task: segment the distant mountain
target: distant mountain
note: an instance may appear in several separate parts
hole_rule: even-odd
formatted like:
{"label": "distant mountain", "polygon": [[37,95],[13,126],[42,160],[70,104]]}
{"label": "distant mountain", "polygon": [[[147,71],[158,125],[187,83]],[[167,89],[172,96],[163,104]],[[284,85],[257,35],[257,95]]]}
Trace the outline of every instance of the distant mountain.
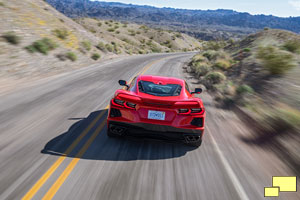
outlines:
{"label": "distant mountain", "polygon": [[219,9],[217,10],[194,10],[167,8],[158,8],[150,6],[142,6],[129,4],[106,2],[83,0],[47,0],[48,3],[64,14],[72,18],[85,17],[92,17],[106,19],[111,19],[124,21],[128,21],[145,24],[157,27],[162,27],[187,33],[196,37],[204,39],[226,38],[238,36],[254,32],[265,27],[289,30],[300,34],[300,17],[295,17],[283,18],[270,15],[252,15],[248,13],[243,13],[230,10]]}

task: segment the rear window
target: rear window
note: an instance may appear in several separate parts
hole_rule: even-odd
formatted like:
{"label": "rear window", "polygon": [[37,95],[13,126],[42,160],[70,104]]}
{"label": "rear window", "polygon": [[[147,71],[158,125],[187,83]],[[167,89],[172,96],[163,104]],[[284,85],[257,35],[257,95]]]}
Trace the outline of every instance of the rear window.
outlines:
{"label": "rear window", "polygon": [[156,96],[179,96],[181,91],[181,85],[175,84],[165,84],[167,85],[156,84],[152,82],[146,81],[139,81],[138,85],[139,87],[139,91],[144,93]]}

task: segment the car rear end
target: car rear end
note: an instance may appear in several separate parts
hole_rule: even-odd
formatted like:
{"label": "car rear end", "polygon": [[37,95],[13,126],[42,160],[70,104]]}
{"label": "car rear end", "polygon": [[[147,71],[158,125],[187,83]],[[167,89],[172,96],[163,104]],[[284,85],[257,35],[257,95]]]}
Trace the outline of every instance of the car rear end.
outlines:
{"label": "car rear end", "polygon": [[186,100],[180,99],[179,101],[177,96],[169,97],[156,97],[151,95],[145,94],[139,96],[130,94],[130,92],[125,91],[121,91],[111,100],[107,122],[108,130],[110,135],[128,135],[153,138],[175,140],[182,141],[186,143],[198,146],[201,142],[204,131],[205,111],[202,102],[192,99]]}

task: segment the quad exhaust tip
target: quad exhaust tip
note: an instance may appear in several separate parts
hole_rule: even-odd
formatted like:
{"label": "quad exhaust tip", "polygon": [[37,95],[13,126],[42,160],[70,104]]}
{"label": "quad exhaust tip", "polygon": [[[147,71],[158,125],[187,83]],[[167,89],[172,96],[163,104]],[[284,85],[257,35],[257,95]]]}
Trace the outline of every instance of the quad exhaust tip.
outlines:
{"label": "quad exhaust tip", "polygon": [[186,135],[184,136],[186,143],[190,143],[197,142],[201,139],[200,136],[194,135]]}
{"label": "quad exhaust tip", "polygon": [[115,134],[118,135],[123,135],[125,133],[126,129],[126,128],[120,126],[114,125],[110,125],[110,131]]}

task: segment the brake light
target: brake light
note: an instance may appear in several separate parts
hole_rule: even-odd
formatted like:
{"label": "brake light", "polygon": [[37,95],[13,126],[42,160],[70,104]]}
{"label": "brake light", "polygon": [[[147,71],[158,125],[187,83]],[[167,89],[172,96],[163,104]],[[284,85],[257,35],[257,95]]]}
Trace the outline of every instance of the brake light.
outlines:
{"label": "brake light", "polygon": [[201,108],[190,108],[192,109],[185,108],[181,108],[183,109],[178,109],[179,114],[201,114],[205,111]]}
{"label": "brake light", "polygon": [[123,107],[124,105],[124,101],[122,100],[117,99],[113,99],[112,102],[113,105],[119,106]]}
{"label": "brake light", "polygon": [[179,113],[188,113],[189,111],[189,109],[179,109]]}
{"label": "brake light", "polygon": [[135,109],[136,105],[136,104],[130,102],[126,102],[125,105],[126,108]]}
{"label": "brake light", "polygon": [[136,104],[130,102],[126,102],[126,101],[114,98],[114,100],[113,98],[111,102],[112,104],[112,105],[120,107],[124,107],[130,109],[134,109],[136,108]]}
{"label": "brake light", "polygon": [[202,108],[192,108],[191,111],[191,113],[201,113],[202,112]]}

